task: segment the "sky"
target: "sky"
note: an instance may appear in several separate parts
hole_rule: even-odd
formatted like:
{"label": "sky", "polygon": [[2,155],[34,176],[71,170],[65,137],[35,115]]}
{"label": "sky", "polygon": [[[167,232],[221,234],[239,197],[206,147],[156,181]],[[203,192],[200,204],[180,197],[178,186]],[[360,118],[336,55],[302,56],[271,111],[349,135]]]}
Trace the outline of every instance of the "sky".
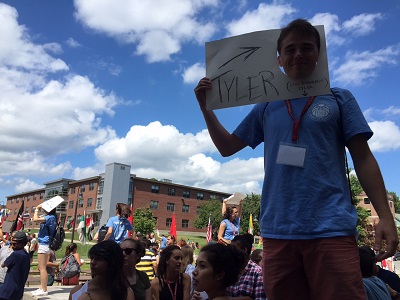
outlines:
{"label": "sky", "polygon": [[[400,3],[395,0],[280,1],[156,0],[85,0],[63,1],[40,0],[32,1],[13,0],[0,2],[0,199],[5,203],[6,196],[44,187],[45,182],[61,178],[80,179],[104,173],[106,163],[117,162],[131,165],[131,172],[139,177],[171,180],[175,183],[225,192],[261,193],[263,174],[263,145],[254,150],[248,147],[231,157],[223,158],[212,143],[193,91],[197,83],[205,74],[205,42],[255,31],[280,28],[297,18],[306,18],[314,25],[324,25],[326,35],[330,85],[348,89],[353,93],[374,133],[369,144],[380,166],[387,190],[400,195],[400,103],[399,98],[400,62],[400,37],[398,30]],[[253,106],[248,105],[217,110],[216,114],[227,129],[232,132]]]}

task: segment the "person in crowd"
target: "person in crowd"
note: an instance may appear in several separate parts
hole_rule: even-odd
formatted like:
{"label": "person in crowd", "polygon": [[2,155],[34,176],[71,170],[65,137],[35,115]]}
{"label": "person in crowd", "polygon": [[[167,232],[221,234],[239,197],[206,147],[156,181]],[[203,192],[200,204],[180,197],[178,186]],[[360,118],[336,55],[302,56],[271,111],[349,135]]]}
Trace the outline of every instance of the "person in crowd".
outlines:
{"label": "person in crowd", "polygon": [[149,238],[149,239],[151,243],[155,243],[156,241],[154,233],[150,233]]}
{"label": "person in crowd", "polygon": [[178,243],[177,244],[181,249],[182,247],[187,245],[187,243],[184,239],[180,239]]}
{"label": "person in crowd", "polygon": [[[0,266],[13,252],[13,244],[10,242],[17,231],[14,231],[9,237],[10,243],[9,241],[9,245],[4,244],[2,248],[0,250]],[[7,267],[3,267],[5,268],[0,268],[0,287],[3,283],[7,272]],[[3,238],[3,234],[1,224],[0,227],[0,237]]]}
{"label": "person in crowd", "polygon": [[71,291],[69,295],[69,300],[94,300],[98,299],[107,300],[134,300],[135,298],[133,292],[128,283],[123,271],[124,262],[124,258],[122,250],[119,244],[112,240],[107,240],[94,245],[89,251],[88,256],[90,259],[90,267],[92,278],[84,284],[75,286]]}
{"label": "person in crowd", "polygon": [[167,244],[165,245],[169,246],[171,245],[175,245],[177,244],[175,236],[171,235],[168,235],[167,240]]}
{"label": "person in crowd", "polygon": [[48,263],[47,261],[46,267],[48,275],[48,281],[47,285],[50,286],[52,286],[54,282],[56,274],[57,273],[59,272],[59,265],[56,258],[55,251],[51,250],[50,250],[48,258]]}
{"label": "person in crowd", "polygon": [[48,276],[46,266],[49,259],[50,248],[49,247],[50,240],[50,236],[53,236],[57,225],[57,221],[56,208],[49,212],[43,216],[39,216],[38,213],[42,206],[42,204],[38,204],[34,212],[33,218],[33,222],[41,222],[40,227],[38,234],[38,253],[37,257],[38,261],[38,268],[40,272],[40,287],[36,290],[32,292],[32,295],[39,296],[43,296],[47,295],[47,288]]}
{"label": "person in crowd", "polygon": [[195,268],[193,264],[194,260],[194,252],[191,246],[187,245],[186,245],[182,247],[181,246],[182,256],[182,262],[180,270],[181,272],[189,275],[191,279],[191,284],[190,295],[192,296],[194,290],[193,285],[192,277],[192,273]]}
{"label": "person in crowd", "polygon": [[256,249],[251,253],[250,258],[254,263],[255,263],[261,267],[262,265],[262,250],[260,249]]}
{"label": "person in crowd", "polygon": [[159,253],[159,244],[157,242],[153,242],[151,243],[150,244],[150,249],[149,249],[152,253],[153,251],[153,254],[157,256]]}
{"label": "person in crowd", "polygon": [[[67,275],[67,276],[62,277],[62,284],[65,285],[73,285],[77,284],[79,280],[80,268],[84,263],[84,262],[80,257],[79,253],[77,252],[78,248],[76,243],[70,243],[66,248],[64,257],[61,262],[61,265],[67,258],[68,260],[68,264],[70,264],[74,271],[76,269],[76,273],[72,277]],[[63,273],[63,269],[61,269],[61,275],[65,275]],[[72,256],[73,258],[70,257]]]}
{"label": "person in crowd", "polygon": [[109,228],[104,239],[105,240],[109,239],[113,240],[119,244],[126,238],[129,232],[131,232],[132,236],[135,237],[134,229],[128,218],[131,214],[131,209],[127,204],[121,203],[116,204],[116,216],[110,218],[105,226]]}
{"label": "person in crowd", "polygon": [[1,268],[7,267],[7,272],[3,283],[0,288],[0,299],[11,300],[22,299],[24,291],[24,287],[28,277],[30,268],[30,258],[28,253],[24,249],[24,248],[28,241],[27,234],[21,231],[17,231],[13,236],[11,242],[13,246],[13,251],[7,259],[1,264]]}
{"label": "person in crowd", "polygon": [[34,253],[38,250],[38,245],[35,233],[30,233],[30,240],[29,253],[31,261],[32,264],[33,258]]}
{"label": "person in crowd", "polygon": [[245,254],[245,261],[239,278],[237,282],[233,285],[229,286],[227,290],[229,295],[233,297],[244,297],[248,296],[252,299],[259,300],[265,300],[266,296],[264,288],[262,272],[262,268],[251,260],[250,259],[250,255],[254,238],[252,234],[244,234],[235,236],[231,243],[232,246],[241,251]]}
{"label": "person in crowd", "polygon": [[[349,151],[360,183],[377,212],[380,220],[376,230],[374,250],[382,250],[382,241],[386,239],[386,252],[380,253],[379,260],[384,259],[393,255],[398,244],[397,230],[388,204],[385,186],[379,167],[368,145],[368,140],[373,134],[354,97],[349,91],[333,87],[330,94],[260,103],[256,104],[234,131],[230,133],[224,128],[213,111],[206,109],[206,91],[212,88],[211,79],[202,77],[194,91],[211,137],[222,156],[231,156],[247,146],[254,148],[264,142],[265,172],[261,203],[260,225],[263,242],[264,285],[269,300],[282,299],[366,299],[359,268],[356,237],[357,212],[351,201],[351,194],[347,183],[345,161],[345,146]],[[300,83],[311,76],[318,63],[321,39],[318,30],[306,20],[296,19],[281,30],[277,43],[278,63],[291,82]],[[331,268],[333,261],[337,267]]]}
{"label": "person in crowd", "polygon": [[167,239],[163,233],[161,236],[161,239],[160,246],[161,252],[167,245]]}
{"label": "person in crowd", "polygon": [[153,279],[156,273],[157,268],[156,255],[152,254],[154,253],[149,250],[150,245],[150,241],[144,237],[140,237],[139,241],[145,249],[144,255],[136,265],[136,267],[139,271],[143,271],[147,274],[150,281]]}
{"label": "person in crowd", "polygon": [[141,260],[145,253],[145,249],[140,241],[132,238],[127,238],[120,245],[123,252],[124,258],[124,266],[123,271],[126,278],[130,286],[134,293],[135,300],[151,300],[150,280],[146,273],[137,269],[137,265]]}
{"label": "person in crowd", "polygon": [[242,267],[245,262],[245,257],[243,252],[238,250],[230,245],[217,244],[209,244],[203,247],[199,253],[196,263],[196,267],[193,271],[194,293],[191,300],[198,300],[203,299],[200,292],[206,292],[209,299],[218,300],[236,299],[227,295],[227,288],[232,285],[238,280]]}
{"label": "person in crowd", "polygon": [[66,248],[64,256],[74,255],[75,259],[79,266],[82,266],[84,264],[84,260],[82,260],[79,253],[77,252],[78,248],[77,244],[75,243],[70,243]]}
{"label": "person in crowd", "polygon": [[391,296],[387,287],[385,283],[380,279],[373,274],[374,265],[375,265],[374,257],[370,254],[369,250],[364,247],[359,247],[359,255],[360,267],[367,300],[390,300]]}
{"label": "person in crowd", "polygon": [[190,275],[179,272],[182,262],[182,250],[176,245],[169,245],[160,254],[157,277],[152,280],[151,285],[152,296],[154,300],[190,300]]}
{"label": "person in crowd", "polygon": [[224,244],[230,244],[233,238],[238,234],[240,225],[239,210],[235,207],[231,207],[226,205],[227,199],[224,199],[222,206],[223,219],[220,224],[218,234],[218,242]]}

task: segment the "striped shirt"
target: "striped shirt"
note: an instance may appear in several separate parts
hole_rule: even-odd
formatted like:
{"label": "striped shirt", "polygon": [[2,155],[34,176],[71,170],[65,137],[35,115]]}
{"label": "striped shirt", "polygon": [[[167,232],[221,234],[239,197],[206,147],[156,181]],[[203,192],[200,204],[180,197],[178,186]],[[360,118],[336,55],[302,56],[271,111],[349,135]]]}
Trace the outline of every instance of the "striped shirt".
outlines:
{"label": "striped shirt", "polygon": [[145,255],[142,257],[140,262],[136,264],[136,269],[144,272],[148,275],[150,282],[154,277],[154,270],[153,265],[156,261],[156,257],[152,252],[147,249],[146,248]]}

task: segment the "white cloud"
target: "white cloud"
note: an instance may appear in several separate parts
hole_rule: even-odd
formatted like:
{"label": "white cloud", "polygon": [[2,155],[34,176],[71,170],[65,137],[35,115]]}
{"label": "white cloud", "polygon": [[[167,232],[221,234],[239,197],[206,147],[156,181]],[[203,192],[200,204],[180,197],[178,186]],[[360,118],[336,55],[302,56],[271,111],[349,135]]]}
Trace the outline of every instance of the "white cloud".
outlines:
{"label": "white cloud", "polygon": [[102,1],[92,0],[75,0],[75,6],[76,10],[75,15],[76,19],[92,30],[104,33],[124,43],[134,43],[138,45],[135,51],[136,55],[145,55],[148,62],[169,61],[172,55],[180,51],[182,44],[194,41],[198,43],[201,43],[208,39],[216,30],[216,25],[209,20],[201,21],[197,20],[197,16],[200,11],[204,9],[214,9],[217,5],[216,1],[211,1],[173,0],[169,1],[157,0],[149,0],[145,1],[137,0],[106,0]]}
{"label": "white cloud", "polygon": [[346,53],[345,62],[332,71],[334,76],[334,80],[345,86],[350,84],[357,85],[361,85],[375,78],[384,65],[396,65],[397,61],[396,59],[400,54],[400,44],[391,46],[375,51],[352,52],[350,51]]}
{"label": "white cloud", "polygon": [[71,37],[67,39],[66,42],[67,45],[72,48],[76,48],[81,47],[81,44]]}
{"label": "white cloud", "polygon": [[329,13],[319,13],[315,15],[309,20],[311,24],[316,25],[324,25],[325,34],[327,43],[327,45],[331,44],[335,44],[340,45],[344,43],[345,39],[339,35],[340,30],[341,30],[339,22],[339,19],[337,15]]}
{"label": "white cloud", "polygon": [[195,64],[191,66],[184,70],[184,72],[182,75],[184,83],[189,84],[193,84],[197,83],[200,79],[204,77],[206,73],[205,67],[200,63],[195,63]]}
{"label": "white cloud", "polygon": [[42,188],[45,186],[38,184],[29,179],[18,177],[16,178],[14,178],[15,192],[16,194],[25,192]]}
{"label": "white cloud", "polygon": [[383,152],[396,150],[400,150],[400,128],[392,121],[376,121],[368,123],[374,132],[373,137],[369,141],[369,145],[372,151]]}
{"label": "white cloud", "polygon": [[375,21],[377,20],[381,20],[383,19],[383,15],[379,13],[372,14],[368,14],[364,13],[359,15],[354,16],[349,20],[345,21],[342,25],[345,32],[350,32],[355,36],[363,36],[368,34],[374,31],[375,29]]}
{"label": "white cloud", "polygon": [[286,18],[296,12],[296,9],[289,4],[279,4],[276,0],[271,4],[261,3],[256,10],[246,12],[240,19],[235,20],[226,25],[227,31],[227,35],[232,36],[251,32],[256,31],[281,28],[286,20]]}

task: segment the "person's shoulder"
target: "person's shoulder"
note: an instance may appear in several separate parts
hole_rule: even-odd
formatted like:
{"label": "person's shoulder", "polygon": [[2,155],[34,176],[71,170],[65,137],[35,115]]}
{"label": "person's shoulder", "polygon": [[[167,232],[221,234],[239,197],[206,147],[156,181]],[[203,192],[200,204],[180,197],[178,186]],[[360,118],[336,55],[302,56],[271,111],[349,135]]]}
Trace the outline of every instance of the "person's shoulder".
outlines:
{"label": "person's shoulder", "polygon": [[136,272],[138,277],[140,281],[144,282],[148,282],[150,283],[149,277],[148,276],[144,271],[138,270],[136,268]]}

